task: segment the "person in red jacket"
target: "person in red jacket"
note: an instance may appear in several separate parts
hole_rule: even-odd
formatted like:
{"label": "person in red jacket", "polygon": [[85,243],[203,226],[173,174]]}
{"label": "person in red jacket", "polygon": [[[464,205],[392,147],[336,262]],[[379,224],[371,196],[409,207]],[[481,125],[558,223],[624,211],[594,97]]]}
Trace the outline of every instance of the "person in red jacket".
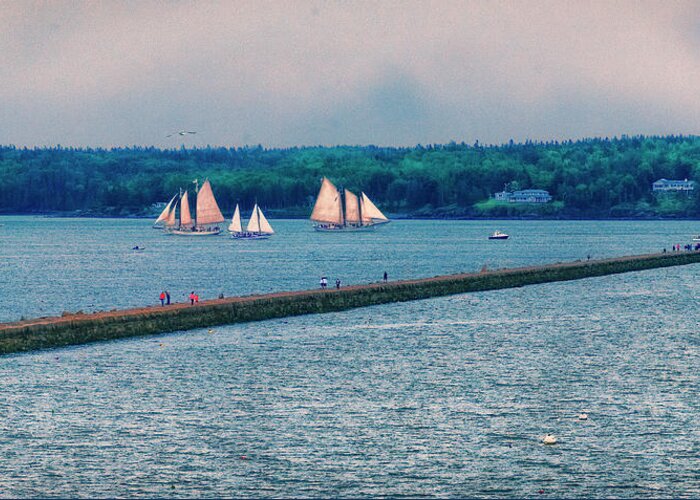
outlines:
{"label": "person in red jacket", "polygon": [[195,304],[198,304],[199,302],[199,295],[197,294],[195,294],[194,298]]}
{"label": "person in red jacket", "polygon": [[190,302],[191,300],[191,305],[194,305],[195,300],[195,296],[194,291],[192,291],[189,296]]}
{"label": "person in red jacket", "polygon": [[162,291],[159,297],[159,298],[161,302],[161,307],[162,305],[163,307],[166,296],[164,291]]}

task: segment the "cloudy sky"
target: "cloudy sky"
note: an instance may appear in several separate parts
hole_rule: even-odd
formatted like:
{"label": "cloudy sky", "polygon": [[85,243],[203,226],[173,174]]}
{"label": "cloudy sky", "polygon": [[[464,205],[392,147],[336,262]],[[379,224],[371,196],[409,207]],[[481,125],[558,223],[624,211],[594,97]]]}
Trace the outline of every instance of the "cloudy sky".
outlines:
{"label": "cloudy sky", "polygon": [[[0,0],[0,144],[86,146],[140,145],[179,146],[262,144],[268,146],[355,144],[408,145],[456,141],[494,143],[532,139],[558,139],[629,134],[697,134],[700,130],[700,2],[638,1],[410,1],[171,1],[36,2]],[[198,131],[197,136],[166,138],[167,133],[183,129]]]}

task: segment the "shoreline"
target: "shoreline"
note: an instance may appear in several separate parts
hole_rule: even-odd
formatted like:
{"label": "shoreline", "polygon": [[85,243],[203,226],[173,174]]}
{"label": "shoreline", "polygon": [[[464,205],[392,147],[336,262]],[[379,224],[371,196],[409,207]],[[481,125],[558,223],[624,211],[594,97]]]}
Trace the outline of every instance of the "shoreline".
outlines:
{"label": "shoreline", "polygon": [[514,288],[530,285],[582,279],[651,269],[700,263],[700,252],[670,252],[593,260],[551,264],[418,279],[350,286],[339,289],[316,289],[226,298],[203,301],[194,306],[186,303],[99,312],[88,314],[71,314],[59,317],[46,317],[0,324],[0,354],[12,353],[154,334],[301,315],[333,312],[375,305],[424,299],[465,293]]}
{"label": "shoreline", "polygon": [[[693,217],[667,216],[621,217],[600,216],[600,217],[589,216],[573,217],[556,216],[528,217],[524,216],[475,217],[415,216],[408,214],[390,214],[389,218],[393,221],[409,221],[413,220],[430,221],[700,221],[700,216]],[[57,212],[38,212],[8,213],[0,213],[0,217],[26,217],[49,218],[85,219],[154,220],[158,215],[111,215],[81,214]],[[266,217],[271,220],[309,220],[308,216],[297,216],[289,214],[277,214],[273,211]]]}

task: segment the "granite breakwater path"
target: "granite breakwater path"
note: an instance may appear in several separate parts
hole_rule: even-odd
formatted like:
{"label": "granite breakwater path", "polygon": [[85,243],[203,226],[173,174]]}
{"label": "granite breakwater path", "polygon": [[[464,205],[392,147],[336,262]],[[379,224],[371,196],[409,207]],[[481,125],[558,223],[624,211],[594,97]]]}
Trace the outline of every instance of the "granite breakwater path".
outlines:
{"label": "granite breakwater path", "polygon": [[374,305],[423,299],[455,294],[511,288],[539,284],[588,278],[667,267],[700,263],[700,252],[673,252],[551,264],[521,268],[503,269],[466,274],[447,275],[429,278],[350,286],[339,289],[293,291],[204,301],[194,306],[185,303],[84,314],[65,314],[60,317],[48,317],[0,324],[0,354],[4,354],[137,336],[216,326],[226,324],[255,321],[299,315],[324,313]]}

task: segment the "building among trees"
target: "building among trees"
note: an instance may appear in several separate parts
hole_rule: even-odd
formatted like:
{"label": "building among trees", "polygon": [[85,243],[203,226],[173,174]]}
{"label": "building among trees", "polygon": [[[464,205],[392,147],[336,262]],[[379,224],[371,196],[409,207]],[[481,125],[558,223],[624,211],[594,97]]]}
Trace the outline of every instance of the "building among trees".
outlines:
{"label": "building among trees", "polygon": [[695,182],[691,180],[686,179],[682,180],[668,180],[663,178],[658,180],[652,184],[652,190],[655,192],[684,191],[686,192],[695,190],[694,189]]}
{"label": "building among trees", "polygon": [[552,199],[552,197],[547,190],[533,189],[528,189],[526,190],[520,190],[512,192],[504,191],[498,192],[494,194],[494,199],[498,201],[506,201],[512,203],[549,203]]}

